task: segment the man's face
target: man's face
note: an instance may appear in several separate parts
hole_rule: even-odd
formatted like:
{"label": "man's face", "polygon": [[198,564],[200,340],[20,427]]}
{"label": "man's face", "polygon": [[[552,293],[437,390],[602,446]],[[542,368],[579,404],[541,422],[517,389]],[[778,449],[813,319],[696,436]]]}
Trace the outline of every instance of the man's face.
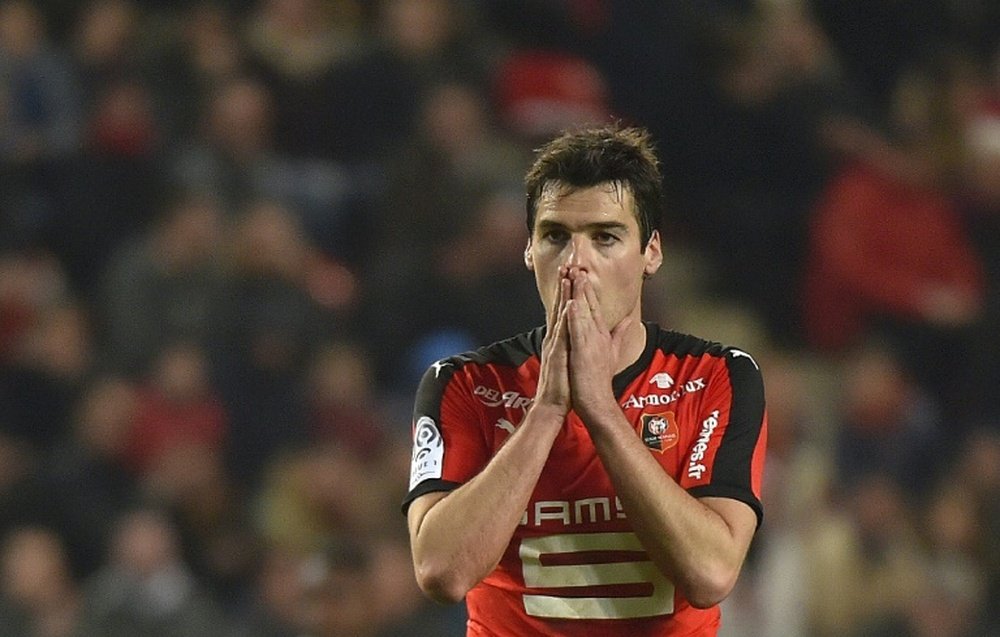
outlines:
{"label": "man's face", "polygon": [[586,273],[596,293],[601,313],[607,327],[612,330],[626,316],[640,317],[642,281],[644,276],[655,272],[663,261],[659,236],[655,231],[643,252],[639,226],[634,210],[634,199],[630,191],[607,184],[576,190],[565,189],[554,183],[545,189],[538,201],[534,227],[525,252],[526,265],[534,272],[541,300],[548,312],[558,303],[561,266],[575,266]]}

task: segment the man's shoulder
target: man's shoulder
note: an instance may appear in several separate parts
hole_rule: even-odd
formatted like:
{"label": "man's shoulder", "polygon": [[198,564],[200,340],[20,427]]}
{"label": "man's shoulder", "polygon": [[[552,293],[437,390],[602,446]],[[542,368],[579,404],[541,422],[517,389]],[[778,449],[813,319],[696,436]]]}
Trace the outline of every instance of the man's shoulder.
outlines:
{"label": "man's shoulder", "polygon": [[752,356],[740,347],[704,338],[687,333],[662,328],[654,324],[649,324],[654,332],[655,346],[660,352],[680,357],[690,356],[694,357],[709,356],[720,358],[745,357],[752,361]]}
{"label": "man's shoulder", "polygon": [[524,373],[523,369],[530,360],[538,357],[545,328],[540,327],[489,344],[473,350],[443,358],[430,365],[420,381],[416,394],[416,410],[424,414],[437,414],[446,396],[450,391],[452,404],[464,403],[474,396],[485,405],[495,399],[527,400],[522,389],[526,382],[530,386],[533,372]]}
{"label": "man's shoulder", "polygon": [[532,358],[538,358],[545,327],[539,327],[465,352],[448,356],[434,362],[425,371],[420,384],[421,388],[435,388],[439,391],[443,390],[459,372],[475,376],[490,373],[506,374],[505,370],[513,371],[521,367]]}
{"label": "man's shoulder", "polygon": [[650,322],[649,327],[652,332],[654,347],[662,353],[672,355],[680,358],[690,356],[697,357],[707,355],[722,356],[728,348],[722,343],[684,332],[663,328]]}
{"label": "man's shoulder", "polygon": [[541,340],[544,336],[544,327],[539,327],[532,330],[520,333],[465,352],[455,354],[442,359],[432,364],[429,369],[430,373],[446,369],[452,372],[470,365],[481,366],[508,367],[517,368],[533,357],[537,356],[540,349]]}

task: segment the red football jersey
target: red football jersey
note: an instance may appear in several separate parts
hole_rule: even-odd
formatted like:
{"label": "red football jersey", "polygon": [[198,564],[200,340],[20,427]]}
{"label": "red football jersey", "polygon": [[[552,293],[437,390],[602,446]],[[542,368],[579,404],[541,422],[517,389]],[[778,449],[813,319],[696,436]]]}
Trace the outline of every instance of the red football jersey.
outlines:
{"label": "red football jersey", "polygon": [[[695,609],[649,559],[634,533],[583,423],[571,412],[554,445],[522,518],[497,568],[467,594],[468,635],[661,636],[716,635],[720,620],[719,608]],[[639,360],[614,377],[614,391],[624,412],[650,451],[670,476],[695,497],[722,496],[745,502],[762,518],[760,491],[766,435],[763,383],[756,362],[745,352],[647,324],[647,345]],[[404,506],[423,493],[455,489],[478,473],[522,420],[536,390],[544,327],[466,354],[438,361],[426,372],[417,393],[414,415],[414,448],[410,485]]]}

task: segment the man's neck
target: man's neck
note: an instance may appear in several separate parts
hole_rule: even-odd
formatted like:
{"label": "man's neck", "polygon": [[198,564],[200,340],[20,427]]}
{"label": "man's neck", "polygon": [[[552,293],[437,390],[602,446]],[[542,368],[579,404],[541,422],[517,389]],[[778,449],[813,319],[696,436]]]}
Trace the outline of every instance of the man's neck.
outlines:
{"label": "man's neck", "polygon": [[637,313],[628,328],[628,333],[624,335],[623,343],[619,353],[618,359],[615,364],[616,374],[619,373],[637,361],[645,350],[647,343],[647,328]]}

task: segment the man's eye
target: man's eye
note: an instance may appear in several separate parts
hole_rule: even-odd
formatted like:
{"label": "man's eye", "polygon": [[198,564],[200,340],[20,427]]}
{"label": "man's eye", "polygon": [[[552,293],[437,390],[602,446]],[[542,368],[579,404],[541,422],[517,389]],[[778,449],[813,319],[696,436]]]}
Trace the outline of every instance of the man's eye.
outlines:
{"label": "man's eye", "polygon": [[594,241],[599,245],[606,246],[611,245],[615,243],[619,240],[617,236],[610,233],[602,233],[595,234]]}
{"label": "man's eye", "polygon": [[558,230],[551,230],[543,233],[543,238],[548,241],[554,243],[565,243],[568,239],[568,233],[564,231]]}

